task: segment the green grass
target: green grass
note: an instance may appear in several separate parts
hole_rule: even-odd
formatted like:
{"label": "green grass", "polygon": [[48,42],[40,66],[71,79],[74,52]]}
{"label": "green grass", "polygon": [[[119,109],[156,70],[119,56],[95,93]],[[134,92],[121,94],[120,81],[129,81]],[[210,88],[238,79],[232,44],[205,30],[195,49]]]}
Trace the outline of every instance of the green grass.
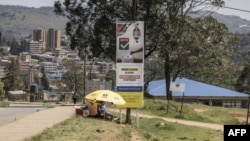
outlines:
{"label": "green grass", "polygon": [[[107,141],[130,141],[134,138],[139,141],[165,141],[163,140],[172,141],[189,140],[196,141],[223,141],[223,134],[221,131],[217,131],[193,126],[187,126],[179,124],[174,123],[170,123],[157,118],[147,119],[140,119],[139,123],[140,123],[139,127],[135,127],[135,125],[130,125],[118,124],[114,122],[98,119],[88,118],[80,116],[74,116],[74,117],[55,126],[46,130],[40,134],[29,139],[24,140],[27,141],[87,141],[100,141],[98,140]],[[98,129],[104,132],[97,132]]]}
{"label": "green grass", "polygon": [[160,119],[142,119],[144,120],[140,120],[140,126],[139,130],[142,136],[146,137],[148,141],[165,141],[163,140],[170,141],[190,140],[197,141],[222,141],[223,139],[223,135],[221,131],[210,130],[205,128],[181,125],[182,124],[171,123],[164,121]]}
{"label": "green grass", "polygon": [[0,102],[0,107],[8,107],[9,106],[9,102],[1,101]]}
{"label": "green grass", "polygon": [[247,113],[247,109],[239,108],[231,108],[217,107],[205,105],[197,104],[190,104],[184,103],[183,106],[182,113],[180,113],[181,107],[181,103],[175,102],[176,101],[171,101],[169,102],[169,106],[167,106],[168,104],[166,100],[152,99],[146,99],[145,102],[144,106],[141,110],[141,113],[150,114],[165,117],[178,118],[188,120],[206,122],[210,123],[227,124],[243,124],[237,120],[234,115],[234,113]]}
{"label": "green grass", "polygon": [[[53,127],[54,128],[47,129],[42,133],[30,139],[26,139],[25,141],[96,141],[100,140],[105,137],[105,139],[115,141],[130,141],[130,139],[131,133],[135,133],[138,131],[132,127],[134,126],[126,125],[124,125],[118,124],[114,122],[102,120],[103,119],[98,119],[88,118],[80,116],[74,116],[74,117]],[[104,132],[98,132],[98,130],[102,131]]]}

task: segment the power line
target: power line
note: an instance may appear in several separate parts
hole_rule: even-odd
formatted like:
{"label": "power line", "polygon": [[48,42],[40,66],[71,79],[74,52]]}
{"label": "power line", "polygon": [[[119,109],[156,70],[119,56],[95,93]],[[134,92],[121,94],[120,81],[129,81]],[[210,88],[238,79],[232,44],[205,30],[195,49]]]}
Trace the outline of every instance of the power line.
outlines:
{"label": "power line", "polygon": [[224,6],[221,7],[225,8],[239,11],[246,12],[250,13],[250,11],[236,8]]}

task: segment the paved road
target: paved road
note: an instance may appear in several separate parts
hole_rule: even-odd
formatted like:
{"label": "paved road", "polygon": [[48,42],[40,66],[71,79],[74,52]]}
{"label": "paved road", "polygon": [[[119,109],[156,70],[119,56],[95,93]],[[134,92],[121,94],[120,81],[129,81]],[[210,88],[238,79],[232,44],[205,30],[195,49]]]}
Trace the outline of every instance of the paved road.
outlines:
{"label": "paved road", "polygon": [[52,108],[48,108],[48,109],[35,112],[29,114],[19,119],[9,123],[0,126],[0,140],[5,141],[22,141],[26,138],[29,138],[40,133],[44,130],[48,128],[50,128],[57,124],[70,118],[75,114],[75,107],[73,106],[59,106]]}
{"label": "paved road", "polygon": [[8,123],[15,121],[27,115],[32,113],[41,111],[42,110],[48,109],[48,107],[40,105],[29,105],[21,104],[23,105],[19,104],[11,104],[10,107],[4,108],[0,108],[0,126],[1,126]]}

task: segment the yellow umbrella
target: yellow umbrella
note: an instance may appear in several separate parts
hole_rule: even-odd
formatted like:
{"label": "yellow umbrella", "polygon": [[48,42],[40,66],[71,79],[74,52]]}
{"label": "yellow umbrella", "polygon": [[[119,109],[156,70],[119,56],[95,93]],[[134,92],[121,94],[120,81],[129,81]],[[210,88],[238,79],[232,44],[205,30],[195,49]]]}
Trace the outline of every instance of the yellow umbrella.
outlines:
{"label": "yellow umbrella", "polygon": [[91,100],[101,101],[110,102],[116,105],[122,105],[126,103],[124,99],[117,93],[113,91],[109,90],[97,90],[93,92],[92,92],[85,96],[86,99]]}

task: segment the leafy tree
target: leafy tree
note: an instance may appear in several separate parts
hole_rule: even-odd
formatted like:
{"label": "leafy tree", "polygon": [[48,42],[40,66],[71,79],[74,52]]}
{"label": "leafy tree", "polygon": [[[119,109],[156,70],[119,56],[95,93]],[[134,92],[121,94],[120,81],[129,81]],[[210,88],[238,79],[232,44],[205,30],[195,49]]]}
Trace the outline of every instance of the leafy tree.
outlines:
{"label": "leafy tree", "polygon": [[0,51],[0,56],[5,56],[9,54],[9,52],[1,48]]}
{"label": "leafy tree", "polygon": [[116,83],[116,71],[114,70],[110,70],[106,73],[105,80],[106,81],[111,81],[112,87],[113,90]]}
{"label": "leafy tree", "polygon": [[[218,75],[221,80],[223,77],[223,75],[230,76],[228,64],[233,64],[230,57],[231,45],[235,38],[229,34],[225,25],[218,22],[213,18],[209,16],[205,17],[193,18],[188,16],[188,13],[200,6],[204,4],[203,2],[210,4],[215,4],[219,6],[223,4],[223,1],[197,1],[194,0],[190,1],[181,0],[177,1],[166,1],[163,5],[164,14],[162,14],[162,24],[160,25],[161,31],[158,32],[159,40],[159,44],[157,50],[161,61],[164,62],[163,68],[166,80],[167,95],[167,99],[173,99],[169,89],[170,82],[175,80],[178,76],[183,75],[192,76],[194,72],[201,72],[200,74],[212,73],[215,74],[217,69],[222,73],[217,73],[217,77]],[[220,70],[221,66],[224,68]]]}
{"label": "leafy tree", "polygon": [[45,62],[47,60],[43,57],[40,57],[38,61],[38,63]]}
{"label": "leafy tree", "polygon": [[236,35],[239,39],[240,46],[238,50],[237,51],[236,53],[235,51],[235,61],[236,61],[238,65],[243,66],[244,66],[247,60],[245,59],[250,56],[250,52],[249,48],[250,44],[250,35],[240,34],[236,34]]}
{"label": "leafy tree", "polygon": [[19,73],[20,73],[17,63],[17,60],[15,58],[11,58],[10,61],[11,61],[4,70],[4,71],[6,75],[2,80],[4,83],[5,87],[4,87],[6,91],[15,90],[19,90],[24,88],[24,86],[23,82],[20,77]]}
{"label": "leafy tree", "polygon": [[130,1],[128,0],[117,1],[113,0],[109,1],[105,0],[101,1],[91,0],[85,1],[87,0],[65,0],[63,3],[56,1],[54,6],[55,8],[54,12],[58,15],[64,16],[69,19],[69,21],[66,26],[66,34],[70,36],[71,41],[70,45],[72,49],[79,48],[81,54],[86,48],[89,48],[93,55],[93,57],[99,57],[101,54],[104,57],[108,57],[115,61],[116,44],[115,39],[115,19],[124,20],[129,20],[131,16],[131,12]]}
{"label": "leafy tree", "polygon": [[44,66],[41,70],[42,70],[41,73],[42,71],[41,84],[42,89],[46,90],[50,90],[49,81],[47,76],[44,70]]}
{"label": "leafy tree", "polygon": [[4,88],[3,90],[4,86],[4,83],[2,82],[0,82],[0,101],[2,101],[4,97]]}
{"label": "leafy tree", "polygon": [[[159,58],[153,55],[149,57],[148,58],[145,62],[144,67],[144,89],[147,90],[149,82],[153,80],[163,79],[164,77],[164,71],[162,71],[163,67],[162,68],[163,64],[163,63],[160,58],[160,61]],[[145,92],[145,93],[147,97],[147,92]]]}
{"label": "leafy tree", "polygon": [[67,90],[72,91],[81,95],[84,90],[83,84],[84,78],[83,80],[84,73],[83,75],[82,67],[81,65],[77,63],[72,60],[64,60],[62,64],[62,66],[64,66],[67,71],[63,76],[62,79],[62,83],[64,83],[66,87]]}
{"label": "leafy tree", "polygon": [[9,44],[10,44],[10,53],[13,55],[18,55],[20,53],[20,49],[21,49],[19,45],[17,40],[14,38],[13,38]]}
{"label": "leafy tree", "polygon": [[28,71],[20,71],[19,75],[20,73],[20,78],[22,81],[24,85],[24,88],[22,89],[29,89],[30,81],[30,72]]}
{"label": "leafy tree", "polygon": [[237,84],[236,82],[235,86],[236,91],[242,92],[250,94],[250,66],[249,59],[250,61],[249,57],[247,60],[248,60],[243,69],[240,74],[240,75],[237,80]]}
{"label": "leafy tree", "polygon": [[[237,91],[242,92],[248,94],[250,99],[250,64],[249,62],[250,58],[245,59],[247,60],[247,62],[244,67],[242,71],[241,72],[240,76],[238,77],[237,82],[235,85],[236,92]],[[250,112],[249,110],[250,106],[250,101],[248,101],[247,119],[247,122],[246,122],[248,125],[248,120]]]}
{"label": "leafy tree", "polygon": [[[202,80],[208,82],[218,82],[214,84],[232,84],[233,79],[233,75],[236,71],[236,67],[237,68],[232,59],[232,46],[235,40],[236,41],[235,37],[229,34],[225,25],[218,22],[212,17],[208,17],[202,18],[197,18],[195,19],[187,17],[182,21],[183,26],[179,29],[182,34],[178,33],[178,37],[174,38],[170,38],[170,42],[162,41],[167,45],[160,48],[160,56],[164,59],[165,67],[164,69],[168,88],[171,81],[175,81],[178,76],[187,76],[193,78]],[[168,98],[171,99],[171,93],[169,96]]]}

